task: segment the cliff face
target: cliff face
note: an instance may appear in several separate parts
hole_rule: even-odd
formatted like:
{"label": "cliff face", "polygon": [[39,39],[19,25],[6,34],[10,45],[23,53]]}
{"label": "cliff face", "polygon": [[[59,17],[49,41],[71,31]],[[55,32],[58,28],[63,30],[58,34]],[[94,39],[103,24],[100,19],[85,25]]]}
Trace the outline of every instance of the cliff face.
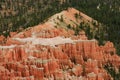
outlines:
{"label": "cliff face", "polygon": [[[97,41],[95,40],[88,40],[86,36],[84,31],[79,31],[79,35],[75,36],[74,33],[76,33],[72,30],[66,29],[60,26],[56,28],[54,23],[49,21],[45,22],[47,23],[41,24],[32,28],[29,28],[24,31],[17,34],[18,33],[11,33],[11,36],[6,39],[2,36],[0,38],[1,43],[0,50],[0,80],[113,80],[113,79],[110,75],[104,68],[105,65],[111,65],[118,70],[119,70],[120,66],[120,57],[116,55],[116,51],[114,47],[113,43],[108,41],[104,46],[99,46]],[[92,18],[85,16],[87,20]],[[72,16],[72,13],[77,11],[72,10],[74,11],[70,13]],[[6,40],[6,43],[2,42],[4,41],[2,40]],[[70,18],[72,19],[71,15]]]}

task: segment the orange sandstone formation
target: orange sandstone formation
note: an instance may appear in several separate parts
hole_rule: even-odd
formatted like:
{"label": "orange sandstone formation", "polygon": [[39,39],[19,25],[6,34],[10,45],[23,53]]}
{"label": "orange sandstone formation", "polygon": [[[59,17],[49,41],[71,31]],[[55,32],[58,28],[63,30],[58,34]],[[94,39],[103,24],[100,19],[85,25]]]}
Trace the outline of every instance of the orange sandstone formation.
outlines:
{"label": "orange sandstone formation", "polygon": [[[75,36],[73,30],[67,30],[63,28],[58,28],[54,27],[52,23],[48,23],[46,22],[45,24],[39,25],[32,28],[29,28],[24,31],[17,34],[12,32],[10,37],[6,39],[6,43],[5,44],[0,46],[0,80],[113,80],[113,79],[108,72],[104,69],[104,65],[110,64],[114,66],[116,70],[120,68],[120,57],[116,55],[116,51],[114,47],[113,43],[108,41],[104,46],[99,46],[96,40],[88,40],[86,36],[84,31],[79,32],[79,35]],[[73,16],[71,15],[75,12],[69,13],[69,14],[65,12],[67,16],[69,15],[72,17],[69,18],[74,19],[72,18]],[[1,42],[5,39],[2,35],[0,38],[0,42]],[[91,20],[92,19],[88,17],[86,15],[87,19]],[[71,10],[69,11],[73,11],[75,10]]]}
{"label": "orange sandstone formation", "polygon": [[[70,39],[71,41],[72,42],[64,40],[67,38],[63,38],[61,40],[63,39],[63,42],[59,42],[55,44],[54,44],[53,40],[54,42],[53,38],[49,38],[53,44],[50,44],[46,42],[47,44],[44,43],[44,44],[39,43],[33,44],[34,41],[28,39],[28,41],[23,43],[20,45],[16,44],[12,45],[0,46],[0,66],[1,66],[0,70],[0,74],[1,80],[7,80],[11,79],[15,80],[16,79],[20,80],[24,79],[31,80],[35,80],[39,79],[40,80],[51,79],[55,80],[59,79],[63,80],[63,79],[67,80],[67,78],[71,79],[72,80],[76,79],[78,80],[81,78],[85,79],[86,80],[108,80],[108,79],[112,80],[111,76],[104,70],[103,66],[106,64],[110,63],[117,68],[119,68],[120,66],[120,61],[119,63],[120,58],[115,53],[115,49],[112,43],[110,42],[108,42],[104,45],[106,46],[98,46],[96,40],[74,40]],[[23,41],[25,40],[24,38],[17,42]],[[44,40],[46,40],[47,41],[45,37]],[[57,40],[57,39],[58,38],[54,39]]]}

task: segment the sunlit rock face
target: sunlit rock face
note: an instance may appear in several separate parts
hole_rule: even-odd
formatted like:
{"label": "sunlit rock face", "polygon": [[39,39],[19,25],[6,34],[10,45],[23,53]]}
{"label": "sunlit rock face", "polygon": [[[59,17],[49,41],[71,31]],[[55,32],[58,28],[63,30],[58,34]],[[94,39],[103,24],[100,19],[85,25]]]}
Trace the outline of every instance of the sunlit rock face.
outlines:
{"label": "sunlit rock face", "polygon": [[[67,30],[63,28],[58,28],[54,27],[55,24],[46,22],[45,24],[42,24],[26,30],[17,34],[18,33],[11,33],[11,36],[6,39],[6,43],[3,43],[4,37],[0,35],[0,43],[1,41],[0,50],[0,80],[113,80],[113,79],[108,72],[104,69],[104,65],[109,65],[109,64],[113,65],[116,69],[116,70],[120,68],[120,57],[116,55],[116,51],[114,47],[113,43],[109,42],[109,41],[103,46],[99,46],[97,41],[95,40],[88,40],[86,36],[84,31],[80,31],[78,35],[76,36],[73,34],[76,33],[72,30]],[[73,12],[70,14],[70,18],[74,20],[73,15],[72,17]],[[92,19],[80,13],[88,19],[90,20]],[[72,9],[70,11],[77,11],[73,9]],[[65,14],[69,14],[66,11]]]}

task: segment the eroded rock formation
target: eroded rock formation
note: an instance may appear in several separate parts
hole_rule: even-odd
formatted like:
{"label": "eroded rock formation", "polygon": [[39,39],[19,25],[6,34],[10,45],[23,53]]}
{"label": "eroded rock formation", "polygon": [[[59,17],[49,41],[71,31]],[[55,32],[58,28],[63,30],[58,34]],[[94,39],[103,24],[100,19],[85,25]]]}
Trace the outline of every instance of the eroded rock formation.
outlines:
{"label": "eroded rock formation", "polygon": [[51,25],[51,23],[44,23],[46,24],[39,25],[32,28],[30,28],[24,31],[17,34],[15,33],[11,33],[11,36],[6,39],[6,43],[2,43],[5,37],[1,36],[0,39],[1,44],[0,49],[0,80],[113,80],[113,79],[110,75],[104,68],[105,65],[113,65],[116,69],[116,70],[120,68],[120,57],[116,55],[116,51],[114,47],[113,43],[108,41],[104,46],[99,46],[97,41],[95,40],[88,40],[86,36],[84,31],[79,32],[79,35],[75,36],[73,30],[67,30],[63,28],[56,28]]}

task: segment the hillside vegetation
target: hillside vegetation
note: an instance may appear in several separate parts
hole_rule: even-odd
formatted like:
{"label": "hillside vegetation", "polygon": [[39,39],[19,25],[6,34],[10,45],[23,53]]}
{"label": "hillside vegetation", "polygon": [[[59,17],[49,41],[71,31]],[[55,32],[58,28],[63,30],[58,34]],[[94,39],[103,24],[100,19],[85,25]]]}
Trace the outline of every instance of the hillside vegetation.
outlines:
{"label": "hillside vegetation", "polygon": [[[33,0],[1,0],[0,3],[0,35],[9,36],[9,33],[12,32],[16,31],[19,32],[29,27],[31,27],[44,22],[51,20],[55,23],[63,28],[75,30],[75,35],[78,35],[78,33],[80,30],[84,30],[89,39],[93,39],[94,38],[98,40],[101,46],[103,44],[108,40],[111,41],[114,43],[117,50],[118,55],[120,55],[120,32],[120,20],[119,22],[120,16],[120,1],[118,0],[76,0]],[[71,20],[70,19],[69,24],[64,22],[66,21],[65,20],[69,19],[69,17],[65,17],[61,15],[59,16],[60,17],[56,16],[59,21],[55,21],[56,18],[51,19],[47,19],[51,16],[63,10],[67,10],[68,8],[69,7],[73,7],[90,16],[94,19],[96,19],[90,22],[86,20],[85,21],[83,16],[82,18],[81,15],[79,13],[75,14],[74,15],[76,19],[75,22]],[[115,73],[113,68],[112,71],[108,68],[105,67],[111,74],[114,78],[116,80],[119,78],[119,74]]]}
{"label": "hillside vegetation", "polygon": [[[66,9],[69,7],[73,7],[88,15],[92,17],[101,23],[104,24],[104,29],[100,32],[103,33],[103,32],[107,34],[102,34],[101,37],[95,36],[93,37],[97,39],[102,42],[101,43],[101,44],[105,43],[103,42],[107,40],[113,41],[117,48],[118,53],[119,52],[120,52],[119,48],[120,46],[120,41],[119,43],[120,35],[120,26],[119,28],[120,23],[119,18],[120,20],[120,1],[118,0],[90,0],[92,1],[86,0],[66,0],[34,0],[36,1],[30,0],[1,0],[0,3],[0,34],[5,34],[3,35],[8,36],[10,31],[18,31],[18,32],[28,27],[30,27],[38,24],[42,22],[52,15],[56,13],[61,11],[62,10]],[[91,35],[90,33],[89,35]],[[103,28],[103,25],[102,26]]]}

